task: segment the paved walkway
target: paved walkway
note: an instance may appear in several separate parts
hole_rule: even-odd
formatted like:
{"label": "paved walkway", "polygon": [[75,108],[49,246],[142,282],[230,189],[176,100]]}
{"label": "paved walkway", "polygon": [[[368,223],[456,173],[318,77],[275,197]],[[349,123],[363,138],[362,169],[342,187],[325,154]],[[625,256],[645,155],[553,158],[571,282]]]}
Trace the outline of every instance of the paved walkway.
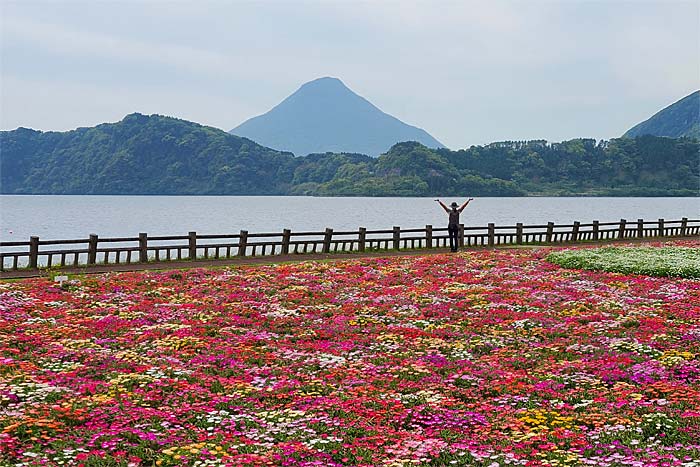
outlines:
{"label": "paved walkway", "polygon": [[[121,272],[155,270],[168,270],[198,268],[274,264],[289,262],[348,260],[360,258],[374,257],[417,256],[450,253],[448,248],[434,248],[432,249],[400,250],[387,250],[378,252],[317,254],[297,254],[250,257],[235,257],[223,259],[214,259],[190,261],[178,261],[146,263],[113,264],[75,267],[66,267],[58,269],[51,269],[52,274],[58,272],[65,275],[100,274],[114,272]],[[663,238],[612,240],[579,243],[516,245],[506,244],[493,247],[477,246],[462,249],[462,251],[493,249],[524,249],[580,246],[593,247],[618,243],[650,243],[674,240],[700,240],[700,237],[669,237]],[[0,280],[47,276],[47,270],[43,269],[35,270],[22,269],[14,271],[0,271]]]}

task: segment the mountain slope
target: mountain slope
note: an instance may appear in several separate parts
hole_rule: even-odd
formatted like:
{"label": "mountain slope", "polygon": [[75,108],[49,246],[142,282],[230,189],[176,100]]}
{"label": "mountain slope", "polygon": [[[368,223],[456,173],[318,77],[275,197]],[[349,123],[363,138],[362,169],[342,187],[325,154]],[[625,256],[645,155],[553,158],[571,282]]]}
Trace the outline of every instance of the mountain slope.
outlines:
{"label": "mountain slope", "polygon": [[13,131],[0,132],[0,188],[3,193],[92,194],[263,194],[284,193],[288,188],[283,184],[291,178],[284,170],[290,170],[293,156],[263,147],[249,140],[232,135],[221,130],[178,119],[155,115],[147,116],[135,113],[128,115],[121,121],[65,132],[43,132],[21,128]]}
{"label": "mountain slope", "polygon": [[417,141],[429,147],[438,148],[444,146],[424,130],[404,123],[380,110],[368,101],[347,88],[339,79],[326,77],[306,83],[267,113],[250,119],[233,129],[231,133],[249,138],[263,145],[280,150],[290,151],[299,156],[315,153],[334,152],[360,153],[375,156],[387,151],[393,144],[404,141]]}
{"label": "mountain slope", "polygon": [[631,128],[622,136],[631,138],[645,135],[661,136],[674,138],[685,137],[692,137],[700,139],[700,91],[696,91],[660,111],[647,120]]}

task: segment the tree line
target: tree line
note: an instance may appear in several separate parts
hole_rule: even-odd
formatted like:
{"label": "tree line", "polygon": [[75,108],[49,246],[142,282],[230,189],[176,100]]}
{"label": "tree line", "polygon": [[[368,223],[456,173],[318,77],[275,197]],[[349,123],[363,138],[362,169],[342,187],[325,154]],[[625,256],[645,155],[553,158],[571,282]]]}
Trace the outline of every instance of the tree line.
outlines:
{"label": "tree line", "polygon": [[26,129],[0,132],[0,190],[6,194],[132,194],[378,196],[518,196],[534,195],[565,196],[700,196],[700,142],[695,139],[646,136],[598,141],[591,139],[577,139],[556,143],[541,140],[500,142],[453,151],[448,149],[431,149],[415,142],[398,143],[377,159],[359,154],[314,154],[304,157],[274,150],[214,128],[168,117],[131,114],[120,122],[65,132],[42,132]]}

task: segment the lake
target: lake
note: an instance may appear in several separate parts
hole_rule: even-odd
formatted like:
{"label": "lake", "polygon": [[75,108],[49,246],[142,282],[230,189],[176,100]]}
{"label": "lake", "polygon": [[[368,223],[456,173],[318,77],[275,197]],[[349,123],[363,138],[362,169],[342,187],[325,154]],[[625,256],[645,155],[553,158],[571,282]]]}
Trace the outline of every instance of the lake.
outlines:
{"label": "lake", "polygon": [[[354,230],[361,226],[372,230],[399,226],[407,228],[429,225],[446,226],[447,216],[432,198],[287,197],[215,196],[90,196],[0,195],[0,241],[26,241],[32,234],[44,239],[86,238],[91,232],[102,236],[136,236],[140,231],[153,235],[176,235],[194,231],[204,234],[236,233],[242,229],[252,232],[279,232],[283,229],[320,231],[327,227],[337,230]],[[700,217],[700,198],[638,198],[522,197],[514,198],[493,197],[475,199],[462,214],[462,223],[481,227],[493,221],[496,225],[541,224],[550,221],[557,223],[588,222],[594,220],[609,221],[663,218],[669,220]],[[449,204],[454,199],[444,197],[443,202]]]}

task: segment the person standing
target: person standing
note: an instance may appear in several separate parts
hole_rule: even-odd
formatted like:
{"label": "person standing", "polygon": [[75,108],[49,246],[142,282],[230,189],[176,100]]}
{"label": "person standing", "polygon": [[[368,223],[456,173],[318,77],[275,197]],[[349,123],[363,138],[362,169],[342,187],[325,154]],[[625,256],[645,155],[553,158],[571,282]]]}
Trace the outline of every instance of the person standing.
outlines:
{"label": "person standing", "polygon": [[460,214],[466,207],[473,198],[469,198],[460,208],[456,202],[451,202],[451,209],[446,206],[443,202],[438,199],[435,199],[440,205],[449,215],[448,227],[448,231],[450,242],[450,247],[452,252],[456,252],[458,249],[458,244],[459,218]]}

